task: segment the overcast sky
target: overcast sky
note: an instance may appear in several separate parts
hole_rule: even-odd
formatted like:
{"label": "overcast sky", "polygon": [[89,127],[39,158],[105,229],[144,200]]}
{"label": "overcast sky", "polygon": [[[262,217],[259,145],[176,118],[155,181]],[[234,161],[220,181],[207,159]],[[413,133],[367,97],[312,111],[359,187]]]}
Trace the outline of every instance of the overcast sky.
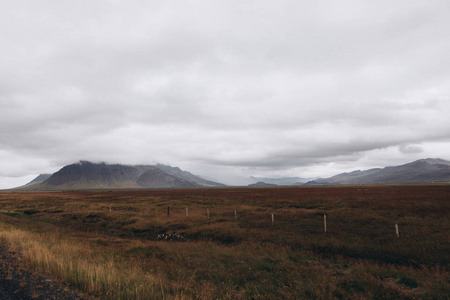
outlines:
{"label": "overcast sky", "polygon": [[250,176],[279,177],[285,176],[326,177],[346,171],[406,163],[420,158],[437,157],[450,160],[450,1],[359,1],[237,1],[137,0],[117,1],[5,0],[0,2],[0,189],[24,184],[40,173],[53,173],[65,165],[84,160],[131,164],[168,164],[229,184],[246,184],[245,178]]}

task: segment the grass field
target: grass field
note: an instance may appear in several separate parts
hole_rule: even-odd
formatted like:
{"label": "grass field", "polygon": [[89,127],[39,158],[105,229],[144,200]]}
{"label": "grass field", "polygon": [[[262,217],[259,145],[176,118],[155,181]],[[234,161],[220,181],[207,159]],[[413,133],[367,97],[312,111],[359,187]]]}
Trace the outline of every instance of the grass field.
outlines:
{"label": "grass field", "polygon": [[[387,185],[379,186],[191,189],[28,193],[0,193],[0,241],[22,253],[24,263],[51,278],[65,282],[94,296],[107,299],[373,299],[448,299],[450,294],[449,250],[450,185]],[[395,224],[399,225],[399,238],[396,234]],[[326,215],[326,233],[324,226],[324,215]]]}

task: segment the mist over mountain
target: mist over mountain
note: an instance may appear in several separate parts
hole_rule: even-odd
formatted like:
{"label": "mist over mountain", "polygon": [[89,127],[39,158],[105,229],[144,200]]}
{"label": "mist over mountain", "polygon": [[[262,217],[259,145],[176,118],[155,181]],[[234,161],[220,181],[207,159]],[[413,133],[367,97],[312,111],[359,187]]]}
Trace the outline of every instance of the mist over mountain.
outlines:
{"label": "mist over mountain", "polygon": [[254,182],[251,184],[260,183],[264,183],[269,184],[286,186],[289,185],[301,185],[307,182],[312,180],[313,178],[292,177],[270,178],[272,177],[256,177],[252,176],[251,179]]}
{"label": "mist over mountain", "polygon": [[450,182],[450,162],[445,160],[427,158],[429,159],[422,159],[406,164],[398,166],[393,166],[382,168],[377,168],[364,171],[357,170],[349,173],[342,173],[329,178],[322,178],[307,182],[306,185],[330,185],[353,184],[380,184],[403,183],[442,182]]}
{"label": "mist over mountain", "polygon": [[117,164],[93,163],[86,161],[80,161],[79,163],[68,165],[51,175],[47,174],[42,174],[26,185],[17,189],[28,190],[70,190],[105,189],[123,189],[146,188],[177,188],[208,187],[223,186],[223,184],[203,179],[200,177],[178,168],[164,165],[138,165],[134,166]]}

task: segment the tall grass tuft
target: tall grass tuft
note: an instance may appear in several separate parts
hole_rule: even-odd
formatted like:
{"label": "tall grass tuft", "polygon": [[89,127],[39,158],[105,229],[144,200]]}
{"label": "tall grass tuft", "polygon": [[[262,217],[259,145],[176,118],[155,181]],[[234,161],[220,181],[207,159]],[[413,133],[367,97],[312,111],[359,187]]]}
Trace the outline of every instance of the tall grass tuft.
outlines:
{"label": "tall grass tuft", "polygon": [[72,240],[65,240],[50,234],[43,235],[24,231],[6,226],[0,232],[0,240],[11,247],[19,249],[26,263],[40,272],[67,283],[71,286],[93,295],[108,299],[156,299],[161,297],[161,287],[159,279],[145,272],[137,264],[124,266],[117,262],[112,254],[106,255],[94,250],[84,243],[79,243]]}

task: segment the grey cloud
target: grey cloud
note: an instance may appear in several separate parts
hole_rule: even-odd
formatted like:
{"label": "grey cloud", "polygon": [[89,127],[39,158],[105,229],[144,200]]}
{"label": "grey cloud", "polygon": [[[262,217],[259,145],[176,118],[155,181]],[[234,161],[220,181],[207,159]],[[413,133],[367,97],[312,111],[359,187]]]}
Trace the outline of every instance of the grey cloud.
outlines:
{"label": "grey cloud", "polygon": [[[350,166],[362,161],[367,165],[380,162],[375,156],[392,161],[436,151],[435,143],[448,143],[450,78],[450,43],[447,37],[450,20],[447,15],[450,5],[445,1],[410,1],[369,3],[360,1],[305,3],[286,1],[230,1],[120,2],[108,1],[46,2],[23,1],[5,4],[0,13],[0,150],[6,151],[2,161],[13,155],[15,159],[46,168],[83,159],[105,160],[112,162],[157,162],[185,165],[210,174],[215,167],[228,175],[234,172],[282,171],[301,167],[310,168],[331,161]],[[25,167],[15,172],[9,164],[1,175],[28,173]]]}
{"label": "grey cloud", "polygon": [[423,150],[420,146],[414,145],[401,145],[399,148],[400,152],[405,153],[403,154],[416,153],[422,153],[423,151]]}

